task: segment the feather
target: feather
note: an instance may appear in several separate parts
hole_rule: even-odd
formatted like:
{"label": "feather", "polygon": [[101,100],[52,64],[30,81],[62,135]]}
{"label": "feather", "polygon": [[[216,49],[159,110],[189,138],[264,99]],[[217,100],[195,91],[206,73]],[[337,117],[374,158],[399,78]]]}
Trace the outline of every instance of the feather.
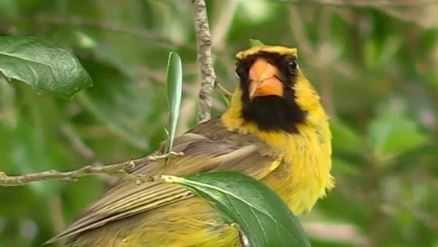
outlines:
{"label": "feather", "polygon": [[[216,119],[202,124],[181,137],[176,138],[173,150],[177,152],[183,152],[184,156],[176,156],[169,159],[168,164],[164,165],[164,160],[146,162],[139,168],[133,171],[132,175],[156,176],[161,174],[182,176],[199,172],[219,170],[236,170],[261,179],[272,171],[272,164],[276,158],[275,152],[270,152],[269,146],[251,136],[243,136],[229,131],[221,124],[220,120]],[[85,214],[63,232],[48,241],[50,243],[65,238],[72,238],[82,233],[122,219],[159,208],[191,197],[192,195],[189,191],[179,185],[169,184],[158,181],[138,183],[134,180],[125,180],[120,182],[89,208]]]}

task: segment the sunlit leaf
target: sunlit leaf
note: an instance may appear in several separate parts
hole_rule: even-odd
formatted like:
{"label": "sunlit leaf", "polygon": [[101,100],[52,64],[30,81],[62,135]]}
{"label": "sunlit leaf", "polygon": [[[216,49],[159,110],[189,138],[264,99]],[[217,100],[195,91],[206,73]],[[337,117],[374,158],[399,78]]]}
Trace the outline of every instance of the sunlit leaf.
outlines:
{"label": "sunlit leaf", "polygon": [[167,148],[167,152],[170,152],[172,148],[176,132],[177,125],[180,112],[182,93],[182,64],[180,56],[175,52],[170,52],[169,55],[167,69],[167,78],[168,100],[170,109],[169,110],[168,144]]}
{"label": "sunlit leaf", "polygon": [[0,73],[9,81],[19,81],[27,84],[31,86],[36,90],[47,91],[62,96],[68,97],[79,91],[92,85],[91,79],[88,74],[83,68],[76,57],[68,50],[56,47],[50,44],[32,37],[12,37],[4,36],[0,38]]}
{"label": "sunlit leaf", "polygon": [[239,15],[240,15],[246,19],[246,21],[257,23],[259,23],[265,21],[271,17],[275,12],[274,10],[274,6],[273,2],[261,0],[254,0],[250,1],[240,1],[239,4],[240,9],[239,10]]}
{"label": "sunlit leaf", "polygon": [[166,180],[186,186],[197,194],[211,202],[218,210],[224,214],[226,220],[231,221],[228,223],[236,223],[247,238],[250,246],[257,247],[264,247],[268,246],[277,247],[306,247],[310,245],[297,218],[291,212],[283,201],[270,189],[258,181],[250,177],[234,172],[216,172],[212,173],[203,173],[185,178],[177,177],[165,177]]}

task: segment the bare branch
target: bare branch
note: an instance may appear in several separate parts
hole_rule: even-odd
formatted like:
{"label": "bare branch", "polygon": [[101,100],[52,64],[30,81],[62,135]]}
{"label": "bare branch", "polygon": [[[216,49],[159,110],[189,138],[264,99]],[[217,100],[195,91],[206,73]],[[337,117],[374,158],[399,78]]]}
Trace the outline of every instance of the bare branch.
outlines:
{"label": "bare branch", "polygon": [[[23,175],[13,176],[9,176],[0,171],[0,186],[10,187],[13,186],[20,186],[35,182],[54,180],[72,181],[82,177],[91,176],[103,176],[107,175],[114,176],[130,177],[130,172],[140,165],[148,161],[154,161],[167,158],[170,155],[174,155],[179,156],[184,154],[180,153],[176,153],[172,152],[168,154],[158,155],[153,155],[138,159],[125,161],[123,162],[106,165],[88,165],[76,170],[63,172],[61,171],[51,170]],[[146,180],[155,178],[132,175],[132,177],[140,182]]]}
{"label": "bare branch", "polygon": [[212,41],[214,46],[216,50],[220,50],[224,48],[225,42],[222,42],[225,40],[226,36],[229,31],[230,28],[237,9],[239,1],[237,0],[227,0],[229,1],[225,1],[219,2],[223,4],[223,9],[221,12],[219,17],[214,24],[213,29],[213,37]]}
{"label": "bare branch", "polygon": [[387,6],[396,7],[412,7],[428,5],[437,4],[438,0],[305,0],[307,1],[301,0],[282,0],[285,2],[289,2],[299,4],[314,4],[329,5],[339,7],[389,7]]}
{"label": "bare branch", "polygon": [[220,83],[221,82],[216,81],[215,84],[216,82],[216,86],[222,94],[226,97],[231,97],[233,93],[231,92]]}
{"label": "bare branch", "polygon": [[97,165],[91,165],[85,166],[77,170],[70,171],[64,172],[53,170],[51,170],[23,175],[15,176],[9,176],[2,172],[0,172],[0,186],[18,186],[40,181],[55,180],[74,180],[82,177],[96,175],[124,175],[128,174],[128,170],[135,168],[139,163],[135,161],[128,161],[124,162],[105,166]]}
{"label": "bare branch", "polygon": [[75,150],[84,158],[89,161],[93,160],[95,158],[95,154],[93,150],[85,144],[79,135],[78,135],[70,124],[65,124],[60,128],[61,132],[67,139],[71,144],[74,150]]}
{"label": "bare branch", "polygon": [[369,240],[366,236],[359,232],[356,226],[349,224],[340,224],[317,222],[307,222],[303,224],[303,226],[306,232],[313,238],[325,240],[329,240],[339,242],[349,243],[355,246],[369,246]]}
{"label": "bare branch", "polygon": [[201,78],[201,87],[199,92],[200,118],[200,123],[209,120],[211,116],[210,110],[212,105],[212,92],[214,88],[215,84],[216,78],[215,72],[213,66],[213,62],[211,48],[212,50],[212,43],[207,14],[206,5],[205,0],[192,0],[193,6],[193,12],[196,32],[197,44],[197,50],[198,62],[200,66]]}

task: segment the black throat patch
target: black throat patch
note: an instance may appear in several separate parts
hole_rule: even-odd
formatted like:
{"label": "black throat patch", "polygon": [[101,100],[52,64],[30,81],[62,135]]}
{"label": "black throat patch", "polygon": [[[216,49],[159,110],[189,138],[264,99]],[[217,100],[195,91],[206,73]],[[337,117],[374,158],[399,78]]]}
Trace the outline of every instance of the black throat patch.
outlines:
{"label": "black throat patch", "polygon": [[[300,108],[296,102],[295,92],[293,88],[296,78],[297,73],[296,58],[288,56],[283,56],[273,53],[260,53],[255,55],[248,57],[243,60],[238,61],[236,71],[240,78],[240,85],[242,93],[242,104],[243,102],[242,115],[243,119],[249,122],[255,123],[260,130],[283,131],[291,133],[298,133],[297,125],[305,122],[307,113]],[[278,96],[268,96],[256,97],[251,100],[249,97],[249,69],[256,59],[262,57],[278,68],[281,74],[279,79],[282,81],[284,94],[282,97]]]}

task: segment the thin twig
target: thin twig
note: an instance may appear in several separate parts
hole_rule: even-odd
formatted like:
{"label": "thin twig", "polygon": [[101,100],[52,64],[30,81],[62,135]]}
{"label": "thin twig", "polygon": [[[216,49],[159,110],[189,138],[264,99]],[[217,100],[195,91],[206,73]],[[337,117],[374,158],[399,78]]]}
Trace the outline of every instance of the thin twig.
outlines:
{"label": "thin twig", "polygon": [[67,139],[71,144],[74,150],[75,150],[84,158],[89,161],[94,159],[95,157],[95,152],[89,147],[85,144],[79,135],[78,135],[70,124],[66,124],[61,127],[61,132]]}
{"label": "thin twig", "polygon": [[332,241],[339,242],[349,243],[355,246],[369,246],[369,239],[365,235],[358,231],[354,225],[348,224],[340,224],[328,223],[316,222],[312,223],[308,222],[303,224],[304,229],[312,238]]}
{"label": "thin twig", "polygon": [[[294,38],[300,46],[300,48],[305,55],[306,56],[314,56],[314,49],[310,42],[310,41],[306,34],[306,31],[304,30],[305,26],[303,22],[302,21],[303,19],[300,12],[296,6],[293,6],[289,8],[290,12],[290,16],[291,30]],[[315,60],[313,57],[309,59]]]}
{"label": "thin twig", "polygon": [[239,2],[238,0],[229,0],[227,1],[220,1],[221,5],[222,3],[223,9],[221,12],[212,29],[213,35],[212,39],[213,45],[217,51],[223,49],[226,42],[224,42],[229,31],[234,17],[238,6]]}
{"label": "thin twig", "polygon": [[[74,181],[79,178],[87,176],[99,176],[103,175],[118,176],[129,176],[131,171],[140,165],[148,161],[154,161],[167,158],[170,155],[174,155],[179,156],[184,154],[180,153],[176,153],[172,152],[168,154],[158,155],[153,155],[143,158],[132,160],[106,165],[88,165],[76,170],[68,171],[64,172],[55,170],[51,170],[15,176],[9,176],[0,171],[0,186],[10,187],[13,186],[20,186],[35,182],[54,180]],[[148,179],[147,177],[133,176],[137,179]]]}
{"label": "thin twig", "polygon": [[319,69],[319,79],[321,83],[321,95],[323,103],[330,117],[335,117],[335,109],[333,103],[333,89],[332,74],[329,68],[331,64],[335,63],[337,55],[333,55],[333,49],[329,42],[328,36],[331,32],[331,25],[329,25],[333,12],[333,8],[324,8],[321,12],[321,17],[319,21],[320,22],[319,35],[321,41],[318,46],[317,53],[320,61],[326,64],[322,64]]}
{"label": "thin twig", "polygon": [[193,12],[196,32],[197,44],[197,52],[198,62],[200,66],[201,78],[201,87],[199,92],[200,118],[200,122],[208,121],[211,117],[210,111],[212,104],[212,91],[213,91],[216,78],[215,72],[213,66],[212,52],[211,51],[212,47],[212,43],[208,21],[206,6],[205,0],[192,0],[193,6]]}
{"label": "thin twig", "polygon": [[[50,211],[50,217],[54,232],[61,232],[64,228],[65,230],[65,223],[63,211],[63,203],[61,199],[60,195],[56,194],[48,201],[48,207]],[[60,247],[65,246],[65,241],[61,241],[55,244],[56,247]]]}
{"label": "thin twig", "polygon": [[232,92],[225,88],[220,82],[216,81],[216,86],[225,97],[230,97],[232,96]]}
{"label": "thin twig", "polygon": [[[320,49],[318,54],[315,48],[312,44],[305,30],[305,25],[303,22],[300,12],[296,6],[292,6],[288,9],[290,10],[290,15],[291,31],[295,40],[300,48],[300,50],[309,61],[312,61],[312,65],[316,67],[321,68],[326,67],[330,63],[331,68],[343,76],[350,79],[354,79],[355,75],[354,70],[352,66],[342,62],[338,61],[335,63],[331,63],[331,61],[335,61],[336,57],[330,57],[326,54],[322,53]],[[327,50],[324,51],[327,52]]]}
{"label": "thin twig", "polygon": [[329,5],[339,7],[389,7],[387,6],[396,7],[413,7],[437,4],[438,0],[281,0],[284,2],[288,2],[296,4],[312,4]]}
{"label": "thin twig", "polygon": [[15,176],[9,176],[2,172],[0,172],[0,186],[18,186],[40,181],[55,180],[73,180],[77,179],[81,177],[95,175],[126,175],[129,173],[127,171],[136,167],[138,163],[134,161],[128,161],[120,163],[105,166],[95,165],[89,165],[76,170],[64,172],[59,171],[55,170],[51,170],[23,175]]}
{"label": "thin twig", "polygon": [[108,129],[115,135],[122,138],[127,143],[139,149],[143,150],[148,148],[149,144],[144,138],[139,137],[126,128],[117,123],[106,114],[98,107],[94,103],[89,96],[85,93],[80,93],[75,97],[80,104],[82,106],[88,111],[93,114],[96,118],[98,120],[105,124]]}

